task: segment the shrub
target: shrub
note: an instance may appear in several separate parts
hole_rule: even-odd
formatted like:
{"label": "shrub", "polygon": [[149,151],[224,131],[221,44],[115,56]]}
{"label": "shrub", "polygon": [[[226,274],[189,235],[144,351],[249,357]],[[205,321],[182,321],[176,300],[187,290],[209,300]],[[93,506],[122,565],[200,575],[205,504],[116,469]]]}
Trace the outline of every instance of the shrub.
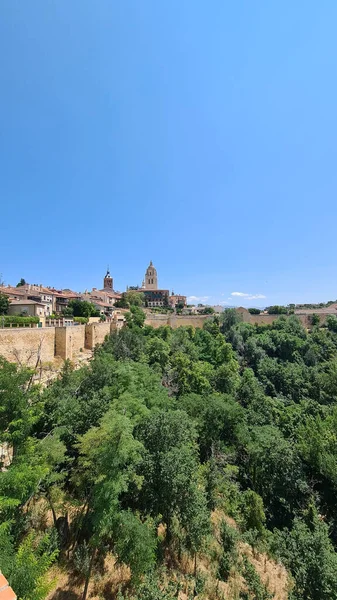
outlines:
{"label": "shrub", "polygon": [[249,592],[254,596],[248,596],[253,598],[256,600],[271,600],[272,596],[271,595],[263,584],[254,566],[253,566],[245,555],[243,558],[243,564],[242,573],[246,582]]}
{"label": "shrub", "polygon": [[313,326],[318,325],[319,325],[320,321],[320,318],[318,314],[317,313],[313,313],[315,314],[312,314],[311,319],[311,323]]}
{"label": "shrub", "polygon": [[330,331],[337,332],[337,317],[334,315],[328,315],[328,316],[326,319],[326,325]]}
{"label": "shrub", "polygon": [[256,308],[248,308],[249,313],[253,315],[257,315],[261,313],[261,310]]}
{"label": "shrub", "polygon": [[40,321],[39,317],[27,316],[27,317],[15,315],[5,315],[0,317],[0,324],[2,325],[3,322],[4,327],[8,327],[11,325],[24,326],[32,324],[38,324]]}
{"label": "shrub", "polygon": [[74,315],[74,316],[87,317],[93,316],[94,317],[99,317],[100,315],[99,311],[98,311],[93,303],[86,301],[78,299],[74,299],[69,301],[67,309],[71,309]]}
{"label": "shrub", "polygon": [[222,552],[218,567],[218,577],[224,581],[227,581],[230,573],[231,568],[235,566],[237,562],[238,558],[237,542],[239,537],[238,533],[235,529],[231,527],[223,520],[220,527],[220,537],[222,548]]}
{"label": "shrub", "polygon": [[75,550],[73,554],[73,562],[74,568],[77,574],[82,577],[86,576],[89,570],[90,558],[90,550],[87,543],[84,541],[83,543],[78,545]]}
{"label": "shrub", "polygon": [[288,309],[284,306],[274,305],[267,308],[267,310],[268,314],[286,314],[288,313]]}
{"label": "shrub", "polygon": [[257,530],[260,534],[263,533],[265,523],[266,519],[264,511],[263,502],[262,498],[257,493],[252,490],[247,490],[241,494],[241,508],[245,530]]}
{"label": "shrub", "polygon": [[89,319],[87,318],[89,317],[75,317],[73,318],[74,322],[81,324],[87,324]]}
{"label": "shrub", "polygon": [[9,305],[9,301],[8,297],[0,292],[0,315],[6,315],[8,312]]}

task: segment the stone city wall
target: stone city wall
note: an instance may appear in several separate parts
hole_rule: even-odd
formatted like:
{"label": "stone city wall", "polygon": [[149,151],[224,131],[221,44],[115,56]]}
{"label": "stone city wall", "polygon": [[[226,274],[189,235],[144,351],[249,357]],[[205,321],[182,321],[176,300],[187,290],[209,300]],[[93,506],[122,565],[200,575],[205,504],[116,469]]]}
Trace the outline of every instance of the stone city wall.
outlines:
{"label": "stone city wall", "polygon": [[[55,357],[74,360],[83,349],[93,350],[98,344],[102,344],[105,338],[112,331],[121,327],[124,323],[116,321],[117,322],[94,323],[82,325],[63,327],[21,328],[8,328],[0,329],[0,355],[12,362],[16,362],[34,367],[39,359],[43,363],[52,362]],[[201,329],[207,320],[212,319],[212,315],[172,315],[148,314],[145,323],[155,328],[167,325],[176,328],[183,326],[191,326]],[[271,324],[281,316],[279,315],[252,315],[245,309],[238,309],[244,322],[255,324]],[[311,327],[311,314],[296,314],[306,329]],[[320,325],[324,324],[329,313],[319,313]]]}
{"label": "stone city wall", "polygon": [[168,325],[173,328],[177,328],[183,326],[192,326],[196,328],[202,328],[204,323],[212,317],[212,315],[183,315],[161,314],[152,314],[148,313],[144,324],[151,326],[155,328],[162,326]]}
{"label": "stone city wall", "polygon": [[113,328],[114,323],[107,322],[103,323],[91,323],[86,326],[85,335],[85,347],[89,349],[94,349],[97,344],[102,344],[104,341],[106,336],[109,335]]}
{"label": "stone city wall", "polygon": [[[145,324],[156,328],[167,325],[176,328],[182,326],[192,326],[198,328],[202,328],[204,324],[207,320],[212,319],[213,315],[182,315],[160,314],[152,314],[148,313]],[[243,322],[260,325],[270,325],[285,315],[271,315],[267,314],[251,315],[247,309],[242,308],[238,308],[237,311],[241,316]],[[311,319],[313,311],[310,313],[299,313],[295,315],[300,320],[304,327],[311,328]],[[323,312],[316,311],[320,319],[320,325],[325,324],[326,319],[331,312]]]}
{"label": "stone city wall", "polygon": [[81,350],[83,350],[85,346],[85,325],[78,325],[76,326],[72,326],[55,328],[55,356],[65,359],[71,360],[77,356]]}
{"label": "stone city wall", "polygon": [[81,325],[62,327],[20,328],[8,328],[0,329],[0,355],[12,362],[16,362],[24,364],[28,366],[35,366],[39,358],[42,363],[52,362],[55,357],[72,360],[76,358],[82,350],[87,349],[92,350],[98,345],[103,343],[106,336],[123,325],[122,320],[102,323],[93,323],[85,325]]}
{"label": "stone city wall", "polygon": [[[253,324],[262,325],[269,325],[273,323],[285,315],[268,315],[270,314],[251,315],[247,310],[247,313],[240,313],[243,321]],[[305,313],[301,314],[294,314],[301,322],[304,327],[310,329],[312,325],[311,320],[313,313],[310,314]],[[317,313],[320,319],[319,324],[324,326],[326,320],[330,313]]]}
{"label": "stone city wall", "polygon": [[55,327],[49,327],[47,328],[8,328],[0,329],[0,354],[10,362],[16,362],[30,366],[35,366],[40,355],[40,360],[44,363],[53,361],[55,354]]}

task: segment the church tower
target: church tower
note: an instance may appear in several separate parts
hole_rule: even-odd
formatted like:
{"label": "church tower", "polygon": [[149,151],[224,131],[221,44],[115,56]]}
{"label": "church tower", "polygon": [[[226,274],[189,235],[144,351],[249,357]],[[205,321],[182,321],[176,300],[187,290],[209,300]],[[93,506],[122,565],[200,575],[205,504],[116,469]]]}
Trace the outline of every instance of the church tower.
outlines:
{"label": "church tower", "polygon": [[104,278],[104,290],[109,291],[113,291],[113,279],[111,276],[108,267],[107,272]]}
{"label": "church tower", "polygon": [[158,288],[157,272],[151,260],[150,263],[146,271],[145,276],[145,285],[144,289],[147,290],[157,290]]}

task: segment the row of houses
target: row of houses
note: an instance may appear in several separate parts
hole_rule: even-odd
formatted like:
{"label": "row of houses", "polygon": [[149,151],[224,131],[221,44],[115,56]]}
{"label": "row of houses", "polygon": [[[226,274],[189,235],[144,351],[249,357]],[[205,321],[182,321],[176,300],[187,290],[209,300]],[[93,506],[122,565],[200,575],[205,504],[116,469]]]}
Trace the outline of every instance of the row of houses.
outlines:
{"label": "row of houses", "polygon": [[8,297],[10,301],[9,310],[9,315],[18,315],[37,316],[41,318],[49,319],[53,314],[62,314],[65,310],[71,300],[85,300],[92,303],[101,315],[111,316],[113,312],[113,308],[116,301],[121,298],[121,294],[117,293],[111,288],[104,288],[100,290],[93,288],[91,292],[86,290],[82,293],[75,292],[69,289],[58,290],[54,288],[35,284],[25,284],[18,287],[0,285],[0,292]]}

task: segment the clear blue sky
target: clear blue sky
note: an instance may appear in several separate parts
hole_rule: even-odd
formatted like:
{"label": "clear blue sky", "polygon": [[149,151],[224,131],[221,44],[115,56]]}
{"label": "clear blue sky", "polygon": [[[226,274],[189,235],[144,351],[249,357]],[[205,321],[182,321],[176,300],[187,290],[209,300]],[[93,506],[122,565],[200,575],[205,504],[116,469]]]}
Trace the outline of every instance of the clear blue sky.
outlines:
{"label": "clear blue sky", "polygon": [[[0,52],[1,58],[0,137],[0,272],[5,283],[15,283],[23,276],[27,281],[79,290],[99,286],[108,262],[118,290],[140,282],[150,258],[158,269],[160,286],[210,301],[249,305],[337,299],[336,227],[337,219],[337,35],[337,4],[335,0],[258,0],[211,0],[132,0],[2,0],[0,8]],[[247,296],[232,296],[233,291]]]}

